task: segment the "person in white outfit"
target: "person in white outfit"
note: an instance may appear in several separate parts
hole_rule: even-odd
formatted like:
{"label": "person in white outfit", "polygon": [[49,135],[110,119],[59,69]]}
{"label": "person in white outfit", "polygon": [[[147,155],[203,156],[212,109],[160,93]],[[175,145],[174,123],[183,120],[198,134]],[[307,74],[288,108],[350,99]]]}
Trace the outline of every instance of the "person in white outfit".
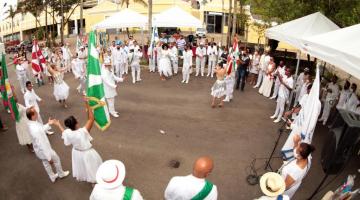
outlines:
{"label": "person in white outfit", "polygon": [[69,48],[69,43],[65,43],[64,45],[60,45],[62,46],[61,49],[63,55],[64,67],[68,73],[69,72],[71,71],[71,60],[72,54]]}
{"label": "person in white outfit", "polygon": [[[122,49],[124,52],[124,74],[128,74],[129,68],[129,62],[127,62],[128,55],[130,51],[130,49],[128,45],[127,44],[126,46],[127,42],[126,40],[122,45]],[[137,44],[136,40],[135,39],[133,48],[136,49],[140,49],[140,48]]]}
{"label": "person in white outfit", "polygon": [[68,129],[64,129],[59,121],[54,124],[59,128],[62,133],[62,138],[66,146],[72,145],[72,169],[73,177],[78,181],[85,181],[91,183],[96,183],[96,174],[97,170],[102,163],[102,160],[100,156],[97,152],[92,146],[91,142],[93,139],[90,134],[90,131],[94,123],[94,115],[87,101],[86,103],[86,108],[88,116],[88,119],[85,125],[81,128],[77,120],[73,115],[65,119],[64,123],[67,128]]}
{"label": "person in white outfit", "polygon": [[332,109],[336,104],[337,100],[339,96],[339,87],[337,84],[338,77],[334,76],[332,78],[332,81],[327,85],[326,90],[327,92],[323,110],[323,112],[319,120],[319,122],[323,121],[323,125],[325,125],[327,121],[329,116]]}
{"label": "person in white outfit", "polygon": [[[24,95],[24,100],[26,109],[27,108],[34,107],[37,113],[37,115],[36,119],[37,119],[39,123],[43,124],[42,117],[41,119],[40,113],[40,109],[38,103],[43,101],[35,92],[33,88],[32,82],[28,81],[26,83],[26,91]],[[46,131],[48,135],[52,135],[53,133],[52,131],[48,130]]]}
{"label": "person in white outfit", "polygon": [[298,144],[294,150],[294,159],[293,159],[288,162],[284,163],[280,169],[279,170],[280,175],[282,176],[286,184],[286,189],[284,193],[286,195],[291,199],[294,195],[300,186],[302,182],[302,181],[305,177],[310,169],[311,165],[311,158],[312,160],[311,154],[316,149],[311,145],[303,142]]}
{"label": "person in white outfit", "polygon": [[115,69],[114,71],[116,76],[120,78],[122,78],[122,76],[124,72],[124,66],[125,60],[124,62],[125,55],[125,51],[122,49],[121,48],[119,42],[116,46],[116,48],[112,54],[114,59],[114,63]]}
{"label": "person in white outfit", "polygon": [[59,71],[56,67],[55,64],[51,64],[50,68],[49,66],[48,69],[48,70],[52,75],[54,79],[54,91],[53,93],[56,100],[57,101],[65,107],[63,108],[67,108],[67,106],[66,101],[69,95],[69,89],[70,89],[66,82],[63,80],[64,76],[63,72],[67,70],[64,68]]}
{"label": "person in white outfit", "polygon": [[206,179],[212,171],[214,166],[212,158],[207,157],[199,157],[195,162],[193,166],[193,170],[192,174],[185,176],[176,176],[171,179],[166,188],[164,195],[164,200],[188,200],[193,199],[212,200],[216,200],[218,195],[217,187],[212,183]]}
{"label": "person in white outfit", "polygon": [[285,70],[286,68],[283,61],[280,61],[279,65],[274,73],[278,75],[276,76],[275,77],[275,81],[273,94],[271,98],[269,99],[274,99],[278,96],[279,88],[281,84],[279,78],[278,79],[279,74],[281,76],[285,76]]}
{"label": "person in white outfit", "polygon": [[276,109],[274,115],[269,118],[274,119],[276,120],[273,122],[277,123],[280,122],[283,115],[286,103],[288,101],[290,92],[293,88],[294,80],[293,82],[292,71],[290,68],[286,68],[285,75],[286,76],[281,75],[279,71],[277,72],[278,80],[280,81],[279,92],[278,96]]}
{"label": "person in white outfit", "polygon": [[259,66],[260,67],[256,85],[255,84],[254,88],[259,88],[264,80],[264,79],[266,76],[266,72],[270,61],[270,57],[268,53],[269,51],[269,49],[266,49],[262,55],[261,54]]}
{"label": "person in white outfit", "polygon": [[351,93],[350,98],[346,101],[345,106],[345,110],[355,112],[357,107],[360,102],[358,97],[356,93],[357,87],[358,86],[354,83],[352,83],[351,86]]}
{"label": "person in white outfit", "polygon": [[348,100],[349,99],[351,95],[350,86],[350,82],[348,81],[346,81],[342,90],[340,93],[339,101],[338,102],[336,106],[337,109],[345,109],[345,105]]}
{"label": "person in white outfit", "polygon": [[96,179],[97,183],[94,188],[90,196],[89,200],[117,200],[121,199],[126,200],[143,200],[143,198],[138,190],[133,188],[129,187],[123,185],[123,180],[124,182],[126,172],[124,164],[120,161],[116,160],[108,160],[101,164],[97,171],[96,175]]}
{"label": "person in white outfit", "polygon": [[130,49],[130,51],[128,55],[128,60],[131,67],[132,79],[133,84],[134,84],[141,81],[140,75],[141,73],[140,60],[143,54],[142,53],[140,48],[138,49]]}
{"label": "person in white outfit", "polygon": [[297,78],[295,86],[295,103],[298,103],[300,101],[301,97],[300,98],[300,93],[302,89],[302,87],[306,79],[309,74],[309,68],[305,68],[303,72],[299,74],[299,76]]}
{"label": "person in white outfit", "polygon": [[170,50],[172,55],[171,56],[171,62],[173,69],[174,74],[175,76],[178,72],[178,50],[176,46],[176,44],[174,41],[171,45],[171,49]]}
{"label": "person in white outfit", "polygon": [[[22,146],[26,145],[28,149],[30,152],[34,152],[34,150],[32,144],[32,139],[30,135],[30,131],[28,125],[28,120],[26,116],[26,110],[25,106],[21,105],[22,104],[17,103],[18,113],[19,111],[19,121],[16,121],[16,131],[18,140],[20,145]],[[16,102],[17,102],[17,98],[15,98]]]}
{"label": "person in white outfit", "polygon": [[[59,156],[57,154],[52,148],[48,139],[45,132],[50,129],[50,125],[57,123],[57,120],[53,119],[49,119],[47,124],[43,126],[43,124],[38,122],[37,117],[38,119],[38,113],[34,107],[31,107],[26,110],[26,115],[29,121],[28,124],[33,143],[33,147],[36,155],[41,161],[50,179],[54,184],[57,178],[63,178],[69,175],[69,171],[63,171],[60,160]],[[56,168],[56,173],[53,172],[52,165]]]}
{"label": "person in white outfit", "polygon": [[109,109],[109,113],[114,117],[119,117],[118,113],[115,109],[115,98],[117,95],[116,89],[117,87],[116,83],[119,82],[123,82],[123,78],[120,78],[114,75],[112,71],[111,59],[109,58],[108,58],[104,60],[104,63],[102,67],[101,76],[104,84],[104,88],[105,96],[108,106]]}
{"label": "person in white outfit", "polygon": [[192,61],[193,53],[190,47],[190,45],[186,45],[185,48],[185,50],[183,52],[183,56],[180,57],[183,59],[183,65],[182,72],[183,76],[182,83],[186,83],[186,85],[189,81],[190,75],[190,73],[192,69]]}
{"label": "person in white outfit", "polygon": [[200,43],[200,47],[199,45],[196,49],[196,72],[195,76],[199,76],[199,73],[202,75],[200,76],[204,76],[205,65],[206,57],[205,59],[206,53],[206,48],[204,47],[204,43]]}
{"label": "person in white outfit", "polygon": [[86,70],[85,66],[81,60],[77,55],[72,61],[72,71],[75,77],[79,82],[79,84],[77,88],[78,93],[81,94],[85,95],[86,93]]}
{"label": "person in white outfit", "polygon": [[23,92],[23,95],[26,91],[26,81],[28,81],[29,80],[28,75],[28,64],[26,59],[21,57],[19,60],[18,64],[16,66],[16,71],[17,79],[18,79],[22,94]]}
{"label": "person in white outfit", "polygon": [[151,72],[155,72],[156,70],[156,47],[150,47],[148,50],[149,66],[149,71]]}
{"label": "person in white outfit", "polygon": [[290,199],[287,195],[283,195],[284,191],[285,193],[286,186],[285,182],[281,175],[277,173],[273,172],[268,172],[261,176],[259,183],[260,187],[260,188],[263,193],[264,195],[266,195],[256,199],[254,200],[290,200]]}
{"label": "person in white outfit", "polygon": [[162,48],[160,51],[160,58],[158,68],[161,79],[162,80],[166,80],[166,77],[168,77],[172,76],[171,62],[170,58],[171,59],[172,54],[170,50],[168,49],[168,45],[163,43]]}
{"label": "person in white outfit", "polygon": [[211,76],[212,78],[215,72],[215,68],[217,63],[218,53],[216,44],[212,43],[208,46],[207,50],[207,54],[209,59],[208,62],[208,70],[207,77]]}

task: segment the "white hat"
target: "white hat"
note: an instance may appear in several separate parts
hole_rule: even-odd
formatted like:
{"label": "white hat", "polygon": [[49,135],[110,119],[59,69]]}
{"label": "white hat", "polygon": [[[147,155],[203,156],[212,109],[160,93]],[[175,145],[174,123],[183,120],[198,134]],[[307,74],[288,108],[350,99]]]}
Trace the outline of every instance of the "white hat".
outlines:
{"label": "white hat", "polygon": [[277,174],[279,173],[271,172],[269,172],[265,174],[260,178],[260,187],[262,192],[266,195],[270,197],[275,197],[279,195],[283,194],[286,188],[285,182],[281,175]]}
{"label": "white hat", "polygon": [[104,60],[104,63],[102,64],[107,65],[111,65],[111,59],[108,57],[107,56]]}
{"label": "white hat", "polygon": [[104,162],[99,166],[99,167],[96,174],[96,180],[98,185],[106,189],[112,189],[122,185],[123,181],[125,177],[125,168],[124,164],[120,161],[116,160],[108,160]]}

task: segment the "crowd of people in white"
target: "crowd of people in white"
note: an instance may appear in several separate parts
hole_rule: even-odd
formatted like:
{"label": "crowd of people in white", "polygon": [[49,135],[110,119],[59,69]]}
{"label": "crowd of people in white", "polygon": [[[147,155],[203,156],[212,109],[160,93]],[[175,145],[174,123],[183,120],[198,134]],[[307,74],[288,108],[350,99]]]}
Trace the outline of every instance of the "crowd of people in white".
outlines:
{"label": "crowd of people in white", "polygon": [[[274,114],[270,117],[276,124],[284,119],[294,134],[289,135],[295,138],[303,119],[301,113],[312,84],[312,77],[309,68],[305,68],[294,81],[293,70],[282,61],[277,65],[274,58],[270,54],[269,49],[265,49],[263,53],[256,49],[251,55],[247,48],[237,51],[231,48],[228,50],[212,41],[200,40],[197,47],[187,44],[182,36],[177,39],[161,37],[154,48],[148,48],[149,72],[159,72],[161,80],[165,80],[179,73],[179,59],[182,60],[182,83],[189,84],[191,71],[195,60],[195,76],[205,76],[205,68],[207,64],[207,78],[216,75],[217,79],[210,92],[213,97],[212,105],[214,109],[216,99],[220,99],[218,106],[221,107],[233,98],[234,88],[244,90],[245,83],[249,83],[254,88],[259,88],[258,92],[262,95],[271,99],[276,99],[277,103]],[[25,105],[18,104],[21,117],[20,121],[16,123],[17,134],[21,145],[28,145],[30,151],[34,151],[36,155],[42,162],[51,181],[68,176],[69,171],[64,171],[61,166],[60,158],[52,148],[46,134],[53,134],[50,125],[54,125],[60,129],[65,145],[72,145],[72,168],[73,176],[79,181],[86,181],[95,184],[90,200],[117,199],[122,196],[126,199],[142,199],[140,192],[122,185],[125,175],[125,166],[121,161],[111,160],[103,162],[99,154],[92,148],[90,131],[94,122],[94,116],[86,101],[88,120],[84,126],[80,127],[75,117],[71,116],[64,120],[65,130],[58,120],[50,119],[45,126],[40,115],[40,108],[38,103],[43,101],[35,92],[31,81],[30,62],[26,59],[26,55],[19,53],[15,58],[16,72],[21,91],[24,95]],[[131,68],[132,83],[141,82],[141,62],[145,52],[131,36],[127,42],[113,41],[108,49],[98,47],[99,58],[102,65],[101,74],[104,85],[105,96],[110,114],[114,117],[119,117],[119,113],[115,109],[115,102],[117,83],[123,81]],[[285,162],[280,171],[281,181],[275,174],[262,177],[271,181],[262,181],[262,190],[266,196],[259,199],[277,199],[278,195],[283,195],[284,199],[292,197],[300,185],[310,167],[311,159],[310,153],[314,151],[313,145],[302,142],[300,136],[290,142],[285,144],[282,150]],[[67,44],[61,44],[59,48],[50,49],[42,45],[41,49],[47,63],[44,72],[49,82],[54,85],[54,98],[67,108],[66,100],[69,94],[69,87],[64,80],[64,73],[71,71],[79,82],[77,90],[80,94],[86,95],[86,72],[87,46],[81,46],[74,55]],[[164,198],[169,200],[182,199],[204,199],[208,200],[217,199],[217,187],[205,179],[210,173],[213,168],[213,161],[207,157],[202,157],[195,162],[192,175],[184,177],[176,177],[171,180],[165,191]],[[323,111],[319,120],[325,125],[333,108],[340,108],[355,112],[360,113],[358,97],[356,93],[357,86],[346,81],[341,92],[335,75],[331,81],[324,87],[322,97]],[[291,100],[295,100],[295,105],[290,111],[286,111],[286,106]],[[56,173],[52,169],[51,165],[55,165]],[[39,87],[43,81],[38,81]]]}

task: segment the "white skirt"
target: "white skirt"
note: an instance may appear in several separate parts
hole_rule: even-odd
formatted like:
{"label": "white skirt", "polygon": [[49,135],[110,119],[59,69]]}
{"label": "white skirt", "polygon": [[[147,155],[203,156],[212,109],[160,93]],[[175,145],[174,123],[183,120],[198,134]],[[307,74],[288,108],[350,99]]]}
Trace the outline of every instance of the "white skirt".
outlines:
{"label": "white skirt", "polygon": [[98,153],[92,148],[88,150],[82,151],[77,150],[73,148],[72,151],[72,165],[73,177],[78,181],[84,181],[92,183],[96,183],[96,172],[98,168],[102,163],[102,159]]}
{"label": "white skirt", "polygon": [[259,90],[259,93],[265,96],[266,97],[270,97],[272,86],[274,81],[267,76],[264,79],[264,80]]}
{"label": "white skirt", "polygon": [[20,145],[24,145],[31,144],[32,142],[31,136],[30,136],[28,127],[27,123],[27,119],[25,119],[22,115],[22,117],[19,122],[16,122],[16,131],[18,139]]}
{"label": "white skirt", "polygon": [[53,93],[55,97],[56,101],[62,100],[66,100],[68,98],[69,94],[69,87],[64,81],[60,84],[54,84],[54,93]]}
{"label": "white skirt", "polygon": [[163,75],[167,77],[172,76],[172,72],[170,59],[168,58],[162,58],[159,60],[159,64],[158,68],[160,75]]}
{"label": "white skirt", "polygon": [[226,95],[226,82],[223,80],[217,80],[214,84],[211,89],[211,94],[213,97],[220,98]]}

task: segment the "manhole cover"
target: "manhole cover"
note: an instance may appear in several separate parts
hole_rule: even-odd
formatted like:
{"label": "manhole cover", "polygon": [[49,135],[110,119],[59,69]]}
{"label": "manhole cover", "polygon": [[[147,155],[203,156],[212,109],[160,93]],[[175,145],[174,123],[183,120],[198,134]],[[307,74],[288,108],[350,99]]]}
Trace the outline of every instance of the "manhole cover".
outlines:
{"label": "manhole cover", "polygon": [[176,160],[171,160],[169,163],[169,167],[171,168],[175,168],[175,169],[180,167],[180,161]]}

